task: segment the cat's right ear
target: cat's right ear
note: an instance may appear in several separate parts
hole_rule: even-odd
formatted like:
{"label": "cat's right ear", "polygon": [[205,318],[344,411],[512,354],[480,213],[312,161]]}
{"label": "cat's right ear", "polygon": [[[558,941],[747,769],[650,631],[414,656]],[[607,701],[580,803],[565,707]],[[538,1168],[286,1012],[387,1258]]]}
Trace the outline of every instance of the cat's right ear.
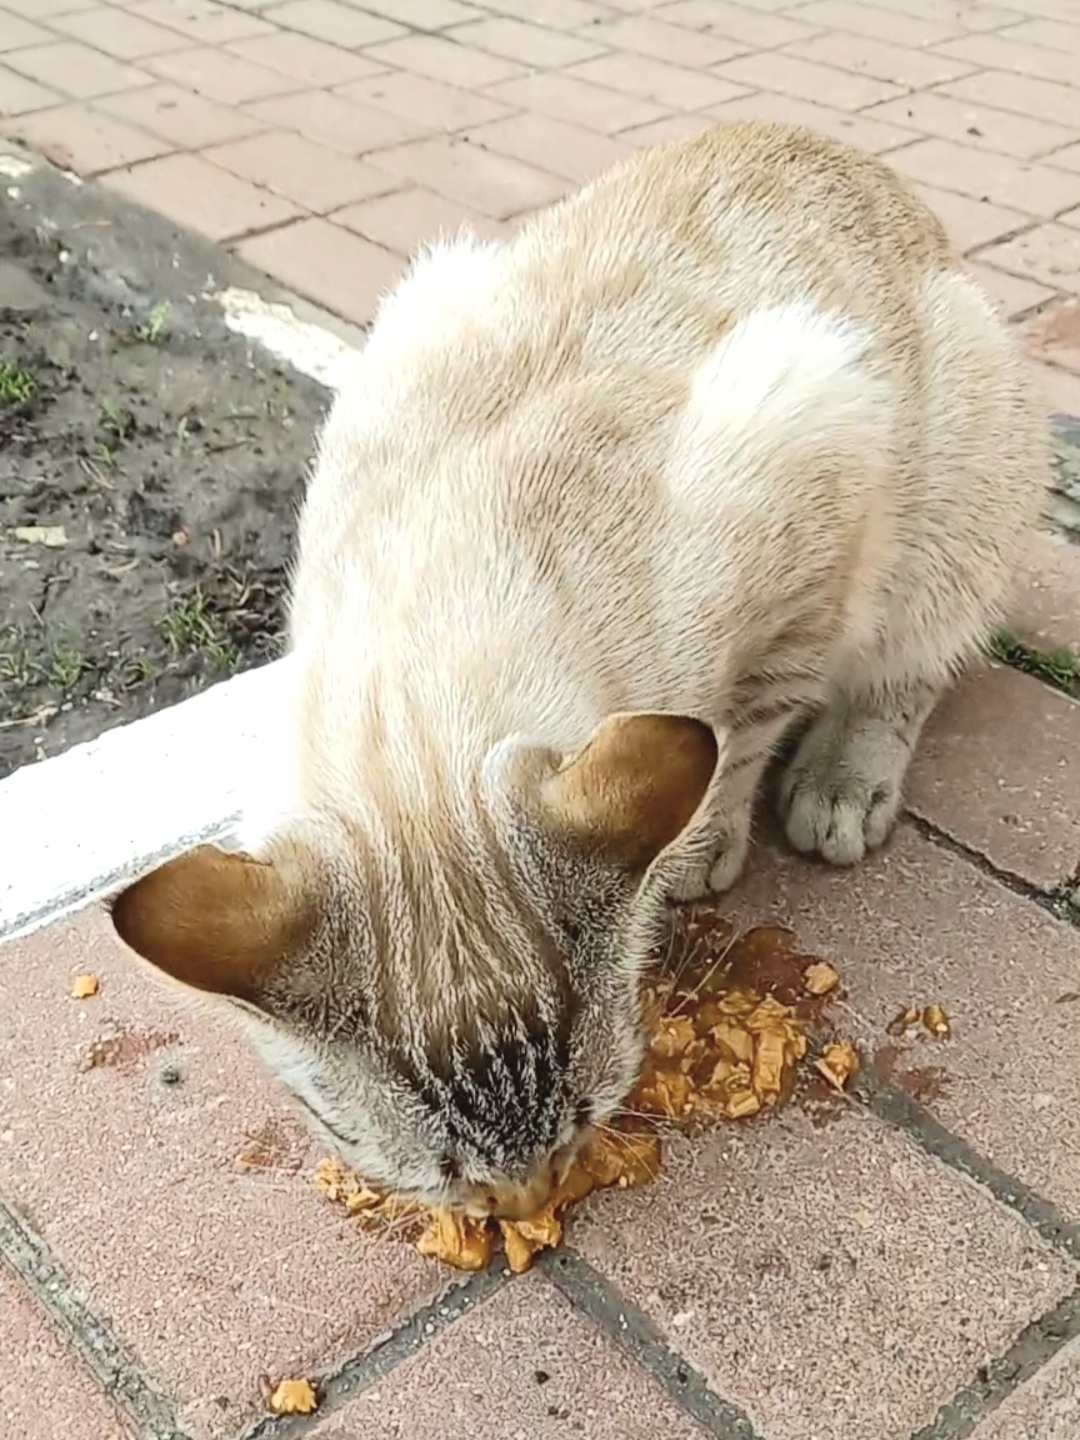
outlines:
{"label": "cat's right ear", "polygon": [[117,934],[129,947],[167,977],[204,993],[231,997],[257,1006],[279,965],[301,946],[313,923],[311,907],[298,895],[277,864],[204,844],[154,870],[123,891],[112,904],[111,915]]}

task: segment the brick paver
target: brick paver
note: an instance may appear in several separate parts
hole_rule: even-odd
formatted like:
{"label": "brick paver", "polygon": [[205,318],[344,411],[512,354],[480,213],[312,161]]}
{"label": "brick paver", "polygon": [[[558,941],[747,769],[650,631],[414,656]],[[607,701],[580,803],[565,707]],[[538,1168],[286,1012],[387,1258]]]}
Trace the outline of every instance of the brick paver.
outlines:
{"label": "brick paver", "polygon": [[[0,1193],[15,1210],[0,1209],[0,1263],[0,1430],[35,1440],[235,1439],[258,1421],[261,1375],[310,1374],[320,1383],[321,1410],[286,1431],[290,1439],[620,1436],[778,1440],[1074,1440],[1080,1420],[1080,1144],[1079,703],[1033,677],[997,668],[965,681],[932,718],[910,779],[908,817],[886,849],[849,874],[792,857],[766,819],[730,909],[739,922],[781,921],[841,967],[845,989],[832,1021],[860,1041],[866,1067],[854,1096],[671,1145],[663,1179],[647,1193],[601,1197],[573,1223],[570,1255],[523,1282],[488,1275],[440,1298],[444,1277],[390,1238],[366,1245],[317,1201],[309,1180],[313,1151],[239,1041],[149,984],[115,949],[99,917],[88,913],[0,951]],[[466,222],[490,237],[636,147],[682,137],[718,120],[762,117],[807,124],[884,156],[926,197],[1026,345],[1046,408],[1080,416],[1074,308],[1080,293],[1080,12],[1073,0],[219,0],[0,0],[0,132],[221,242],[287,288],[362,326],[419,242]],[[1030,646],[1080,650],[1080,549],[1038,538],[1008,626]],[[949,1009],[954,1034],[944,1043],[886,1033],[900,1008],[934,999]],[[101,996],[77,1006],[65,992],[72,968],[101,974]],[[270,1166],[244,1171],[235,1158],[256,1136]]]}

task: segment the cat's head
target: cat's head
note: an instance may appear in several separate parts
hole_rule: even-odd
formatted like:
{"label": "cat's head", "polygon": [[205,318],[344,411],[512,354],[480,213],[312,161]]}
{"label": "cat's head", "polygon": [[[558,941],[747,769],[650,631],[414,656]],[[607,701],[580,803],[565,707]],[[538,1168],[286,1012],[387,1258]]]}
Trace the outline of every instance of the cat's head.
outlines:
{"label": "cat's head", "polygon": [[122,893],[112,907],[115,928],[128,945],[166,976],[231,1008],[242,1020],[257,1050],[333,1147],[368,1180],[433,1203],[508,1216],[535,1210],[588,1125],[614,1113],[636,1080],[645,1048],[640,993],[643,964],[664,926],[667,896],[704,841],[708,793],[717,768],[717,741],[709,727],[677,716],[612,716],[579,754],[566,756],[515,738],[495,747],[483,767],[466,821],[425,813],[404,819],[369,812],[362,821],[319,813],[288,823],[252,856],[204,845],[158,868]]}

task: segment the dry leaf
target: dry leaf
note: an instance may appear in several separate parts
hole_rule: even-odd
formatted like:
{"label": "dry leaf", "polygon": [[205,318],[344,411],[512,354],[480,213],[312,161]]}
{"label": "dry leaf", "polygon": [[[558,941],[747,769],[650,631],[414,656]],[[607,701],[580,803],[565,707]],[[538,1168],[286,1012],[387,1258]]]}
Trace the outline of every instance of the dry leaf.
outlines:
{"label": "dry leaf", "polygon": [[930,1034],[939,1039],[948,1038],[951,1034],[951,1024],[948,1014],[940,1004],[934,1003],[925,1007],[922,1013],[923,1024]]}
{"label": "dry leaf", "polygon": [[817,997],[822,996],[834,989],[839,983],[839,975],[836,969],[826,961],[817,961],[808,966],[803,973],[803,981],[806,991],[811,995]]}
{"label": "dry leaf", "polygon": [[314,1412],[318,1403],[314,1389],[306,1378],[282,1380],[272,1392],[267,1403],[269,1408],[273,1413],[282,1415],[297,1414],[305,1415]]}
{"label": "dry leaf", "polygon": [[858,1070],[859,1066],[858,1054],[853,1043],[847,1039],[829,1044],[822,1057],[816,1064],[816,1068],[835,1089],[843,1090]]}
{"label": "dry leaf", "polygon": [[73,977],[70,984],[69,991],[71,998],[78,999],[90,998],[98,993],[100,986],[98,978],[92,974],[81,974]]}

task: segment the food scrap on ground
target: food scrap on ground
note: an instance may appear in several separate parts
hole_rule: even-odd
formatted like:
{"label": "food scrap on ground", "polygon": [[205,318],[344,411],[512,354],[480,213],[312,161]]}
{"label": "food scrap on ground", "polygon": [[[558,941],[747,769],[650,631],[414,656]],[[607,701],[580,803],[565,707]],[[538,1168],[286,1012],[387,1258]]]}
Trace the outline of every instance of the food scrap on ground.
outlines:
{"label": "food scrap on ground", "polygon": [[277,1415],[310,1414],[316,1410],[318,1403],[317,1397],[310,1382],[303,1378],[289,1378],[281,1381],[271,1392],[266,1402],[269,1410]]}
{"label": "food scrap on ground", "polygon": [[886,1027],[887,1033],[893,1036],[900,1037],[919,1023],[920,1017],[920,1010],[914,1006],[906,1006],[889,1023]]}
{"label": "food scrap on ground", "polygon": [[80,974],[73,977],[70,984],[69,991],[71,998],[79,1000],[95,996],[101,987],[97,976],[90,974]]}
{"label": "food scrap on ground", "polygon": [[926,1006],[922,1013],[922,1022],[928,1032],[935,1038],[939,1039],[948,1038],[951,1034],[951,1023],[948,1015],[940,1004],[934,1003]]}
{"label": "food scrap on ground", "polygon": [[[660,1156],[659,1126],[666,1124],[694,1134],[722,1122],[746,1119],[786,1102],[795,1089],[797,1067],[807,1054],[807,1025],[841,980],[834,966],[797,953],[791,932],[763,926],[740,935],[710,907],[695,907],[676,915],[676,938],[682,942],[683,958],[651,973],[643,992],[652,1035],[643,1071],[621,1118],[590,1131],[577,1157],[547,1202],[527,1220],[501,1221],[444,1210],[430,1210],[370,1186],[335,1157],[326,1157],[316,1169],[316,1186],[327,1200],[341,1205],[363,1230],[385,1233],[388,1228],[416,1244],[420,1253],[462,1270],[477,1271],[487,1267],[500,1242],[508,1268],[516,1274],[528,1270],[538,1252],[561,1244],[567,1211],[596,1190],[642,1186],[659,1174]],[[858,1069],[858,1056],[850,1040],[829,1044],[817,1067],[834,1090],[842,1090]]]}

